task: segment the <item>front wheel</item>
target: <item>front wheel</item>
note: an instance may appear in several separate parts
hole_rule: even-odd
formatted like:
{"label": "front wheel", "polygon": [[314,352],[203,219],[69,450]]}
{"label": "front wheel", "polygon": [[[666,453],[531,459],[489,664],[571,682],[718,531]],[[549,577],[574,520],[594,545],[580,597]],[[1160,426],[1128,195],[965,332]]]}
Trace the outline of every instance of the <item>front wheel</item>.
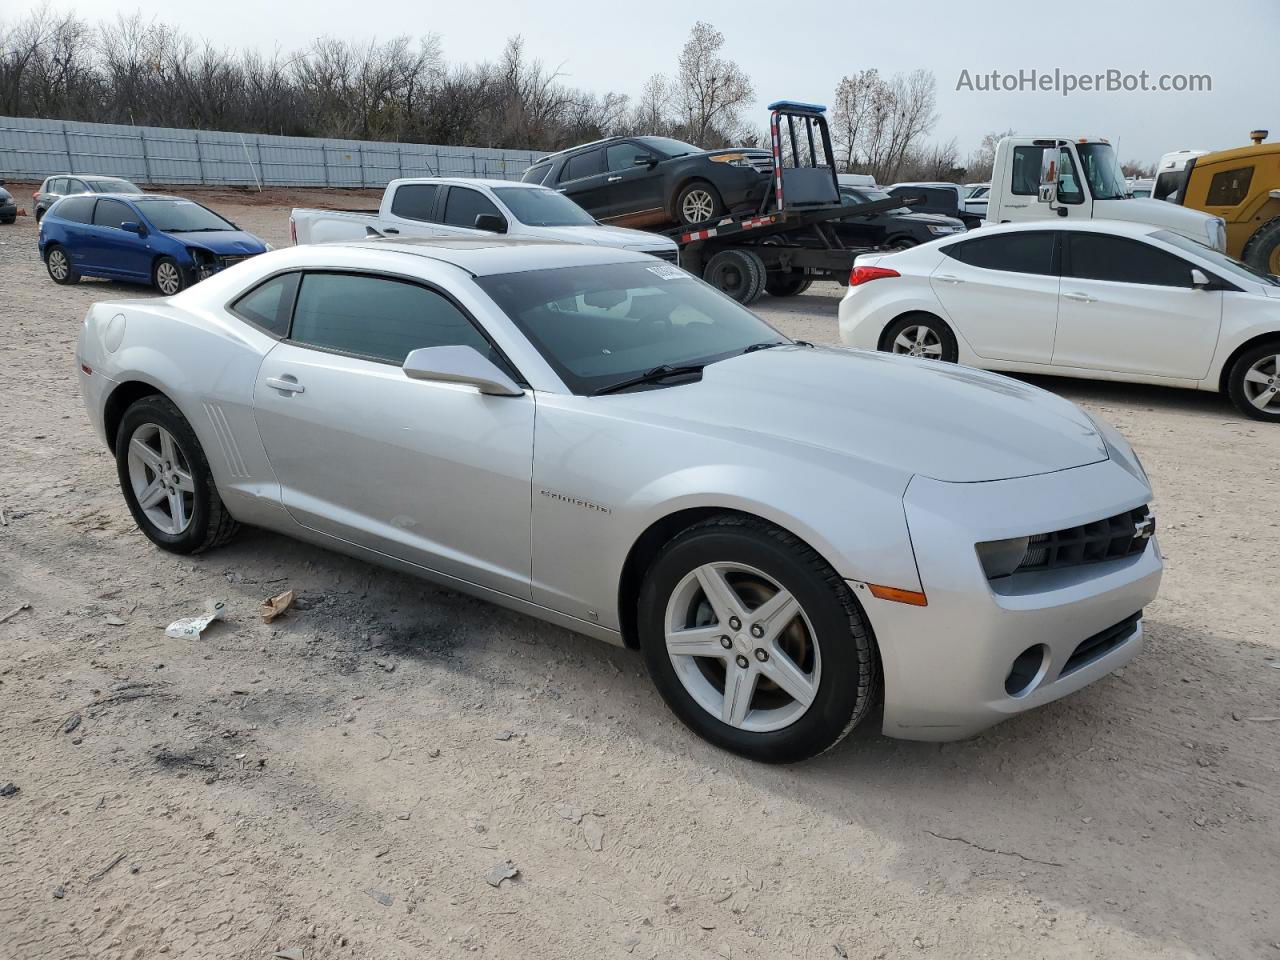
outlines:
{"label": "front wheel", "polygon": [[1233,364],[1228,374],[1227,385],[1229,396],[1238,409],[1251,418],[1280,423],[1280,340],[1272,340],[1244,352]]}
{"label": "front wheel", "polygon": [[115,446],[119,481],[127,504],[139,528],[153,543],[170,552],[187,554],[200,552],[228,541],[238,527],[217,492],[207,460],[190,424],[172,402],[161,395],[150,395],[135,401],[124,413],[117,432]]}
{"label": "front wheel", "polygon": [[949,326],[940,318],[928,313],[913,313],[900,317],[886,328],[881,338],[880,349],[896,354],[955,363],[958,359],[958,346],[956,338]]}
{"label": "front wheel", "polygon": [[664,700],[686,725],[713,744],[758,761],[780,763],[801,761],[827,750],[846,736],[870,712],[879,688],[879,662],[867,623],[848,586],[812,548],[783,530],[753,518],[727,515],[696,524],[667,544],[647,574],[640,594],[638,616],[640,641],[647,668]]}
{"label": "front wheel", "polygon": [[169,257],[161,257],[156,263],[153,270],[153,284],[158,291],[166,296],[171,296],[180,292],[186,285],[186,279],[182,270],[176,261]]}
{"label": "front wheel", "polygon": [[699,180],[686,185],[678,194],[675,205],[677,218],[680,224],[686,226],[707,221],[724,212],[724,206],[716,189],[709,183]]}

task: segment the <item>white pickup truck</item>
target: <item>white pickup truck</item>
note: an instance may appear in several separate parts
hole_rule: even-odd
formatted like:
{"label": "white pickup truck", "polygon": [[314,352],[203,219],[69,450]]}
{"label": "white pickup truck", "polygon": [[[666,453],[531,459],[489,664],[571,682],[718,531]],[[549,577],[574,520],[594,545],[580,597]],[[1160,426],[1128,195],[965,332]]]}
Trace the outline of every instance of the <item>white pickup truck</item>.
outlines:
{"label": "white pickup truck", "polygon": [[497,234],[534,237],[647,252],[673,263],[678,261],[678,247],[672,239],[643,231],[602,225],[566,196],[540,185],[502,180],[437,177],[392,180],[385,189],[379,211],[343,211],[295,208],[290,215],[290,234],[295,244],[362,239],[371,236],[490,236]]}
{"label": "white pickup truck", "polygon": [[1209,214],[1153,199],[1134,198],[1130,193],[1113,147],[1103,139],[1051,137],[1039,138],[1006,137],[998,141],[985,222],[993,224],[1045,219],[1054,216],[1075,219],[1111,219],[1155,225],[1225,252],[1226,243],[1225,220]]}

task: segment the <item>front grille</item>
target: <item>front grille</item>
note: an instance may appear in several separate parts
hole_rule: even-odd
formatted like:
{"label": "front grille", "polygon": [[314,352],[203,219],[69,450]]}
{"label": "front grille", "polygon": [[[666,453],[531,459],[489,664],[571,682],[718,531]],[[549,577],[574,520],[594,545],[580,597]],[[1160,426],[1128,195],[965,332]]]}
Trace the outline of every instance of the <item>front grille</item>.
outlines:
{"label": "front grille", "polygon": [[751,167],[758,172],[768,174],[772,174],[773,170],[773,163],[771,155],[748,155],[747,160]]}
{"label": "front grille", "polygon": [[678,249],[664,248],[659,250],[645,251],[651,255],[674,264],[679,265],[679,253]]}
{"label": "front grille", "polygon": [[224,267],[229,267],[258,255],[256,254],[245,254],[243,255],[227,255],[220,258]]}
{"label": "front grille", "polygon": [[1059,675],[1063,677],[1093,662],[1119,646],[1135,634],[1142,614],[1140,610],[1119,623],[1092,636],[1080,643],[1065,664]]}
{"label": "front grille", "polygon": [[1030,537],[1026,553],[1015,573],[1049,570],[1134,556],[1143,552],[1155,529],[1154,518],[1146,505],[1102,520]]}

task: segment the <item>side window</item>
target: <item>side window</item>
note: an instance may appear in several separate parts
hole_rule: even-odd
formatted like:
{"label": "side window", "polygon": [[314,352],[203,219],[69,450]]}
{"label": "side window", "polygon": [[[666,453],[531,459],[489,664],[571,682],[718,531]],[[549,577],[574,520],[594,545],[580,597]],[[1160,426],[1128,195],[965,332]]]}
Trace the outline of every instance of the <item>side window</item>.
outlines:
{"label": "side window", "polygon": [[1058,201],[1067,204],[1080,204],[1084,202],[1084,195],[1075,168],[1070,151],[1063,149],[1059,150],[1058,180]]}
{"label": "side window", "polygon": [[80,223],[89,223],[93,220],[95,199],[91,197],[71,197],[60,201],[57,205],[56,216],[68,221]]}
{"label": "side window", "polygon": [[488,198],[478,191],[464,187],[452,186],[447,196],[443,222],[450,225],[474,228],[477,216],[484,214],[501,215],[500,211]]}
{"label": "side window", "polygon": [[1020,196],[1036,196],[1038,192],[1044,146],[1014,146],[1013,155],[1013,167],[1010,188],[1012,194]]}
{"label": "side window", "polygon": [[290,337],[295,342],[401,365],[408,353],[417,348],[448,345],[469,345],[492,360],[497,353],[469,319],[443,295],[411,282],[366,275],[327,273],[313,273],[305,275],[299,288]]}
{"label": "side window", "polygon": [[391,214],[408,219],[423,221],[430,221],[439,187],[437,184],[406,184],[398,187],[393,197],[391,209]]}
{"label": "side window", "polygon": [[634,143],[623,142],[607,146],[606,151],[606,157],[607,167],[610,172],[617,172],[632,169],[636,166],[636,159],[647,159],[653,156],[651,152]]}
{"label": "side window", "polygon": [[286,273],[266,281],[242,296],[230,306],[231,312],[250,323],[279,338],[287,337],[289,331],[290,317],[300,277],[299,273]]}
{"label": "side window", "polygon": [[65,195],[67,192],[67,182],[66,178],[54,178],[49,181],[47,192],[57,195]]}
{"label": "side window", "polygon": [[1067,234],[1069,254],[1067,276],[1083,279],[1178,287],[1191,287],[1190,266],[1179,258],[1139,241],[1097,233],[1072,231]]}
{"label": "side window", "polygon": [[524,172],[521,178],[522,182],[540,184],[544,182],[550,172],[552,165],[549,163],[541,163],[532,166]]}
{"label": "side window", "polygon": [[1253,166],[1216,173],[1212,178],[1206,200],[1206,205],[1215,206],[1235,206],[1243,202],[1247,197],[1254,170]]}
{"label": "side window", "polygon": [[93,217],[93,225],[108,227],[120,229],[122,223],[128,221],[138,222],[141,218],[131,208],[124,203],[111,199],[103,199],[98,201]]}
{"label": "side window", "polygon": [[82,181],[77,179],[71,178],[66,181],[66,193],[71,194],[82,194],[90,192],[86,184]]}
{"label": "side window", "polygon": [[957,206],[956,194],[951,191],[940,188],[926,188],[919,191],[924,195],[927,206],[940,209],[949,209]]}
{"label": "side window", "polygon": [[1056,273],[1053,261],[1054,233],[1050,231],[1017,231],[966,240],[943,248],[946,254],[960,261],[980,268],[1028,274],[1052,275]]}
{"label": "side window", "polygon": [[567,160],[560,174],[559,182],[565,182],[604,173],[603,160],[603,150],[595,149],[572,157]]}

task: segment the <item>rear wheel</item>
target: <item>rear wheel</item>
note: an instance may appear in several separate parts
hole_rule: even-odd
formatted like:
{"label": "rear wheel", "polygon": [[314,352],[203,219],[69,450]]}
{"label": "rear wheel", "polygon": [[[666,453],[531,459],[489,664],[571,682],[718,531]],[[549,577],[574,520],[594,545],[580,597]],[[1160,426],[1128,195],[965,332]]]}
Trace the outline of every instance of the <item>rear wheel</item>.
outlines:
{"label": "rear wheel", "polygon": [[1264,421],[1280,422],[1280,340],[1272,340],[1259,345],[1242,353],[1232,365],[1227,382],[1228,394],[1237,408],[1247,416]]}
{"label": "rear wheel", "polygon": [[797,296],[809,288],[813,281],[803,269],[796,269],[767,271],[764,289],[769,295],[777,297],[784,297]]}
{"label": "rear wheel", "polygon": [[880,349],[897,354],[953,362],[958,361],[958,345],[954,334],[946,323],[940,318],[928,313],[912,313],[900,317],[887,327],[881,339]]}
{"label": "rear wheel", "polygon": [[753,252],[741,249],[727,249],[714,254],[708,261],[703,273],[703,279],[736,301],[745,305],[757,299],[764,285],[765,270],[762,259]]}
{"label": "rear wheel", "polygon": [[678,194],[675,205],[678,222],[682,225],[686,226],[707,221],[724,212],[724,206],[716,189],[707,181],[697,180],[685,186]]}
{"label": "rear wheel", "polygon": [[48,249],[45,257],[47,270],[51,279],[56,283],[62,285],[76,284],[82,277],[73,270],[69,256],[61,246],[54,245]]}
{"label": "rear wheel", "polygon": [[639,638],[650,675],[669,706],[688,727],[717,746],[763,762],[796,762],[825,751],[845,737],[871,710],[878,690],[879,663],[866,621],[848,586],[812,548],[783,530],[753,518],[729,515],[707,520],[682,533],[664,548],[647,574],[639,599]]}
{"label": "rear wheel", "polygon": [[1268,274],[1280,275],[1280,217],[1265,224],[1256,231],[1246,244],[1241,257],[1249,265]]}
{"label": "rear wheel", "polygon": [[169,257],[161,257],[157,261],[153,270],[153,284],[164,296],[171,296],[181,291],[186,285],[185,276],[176,261]]}

